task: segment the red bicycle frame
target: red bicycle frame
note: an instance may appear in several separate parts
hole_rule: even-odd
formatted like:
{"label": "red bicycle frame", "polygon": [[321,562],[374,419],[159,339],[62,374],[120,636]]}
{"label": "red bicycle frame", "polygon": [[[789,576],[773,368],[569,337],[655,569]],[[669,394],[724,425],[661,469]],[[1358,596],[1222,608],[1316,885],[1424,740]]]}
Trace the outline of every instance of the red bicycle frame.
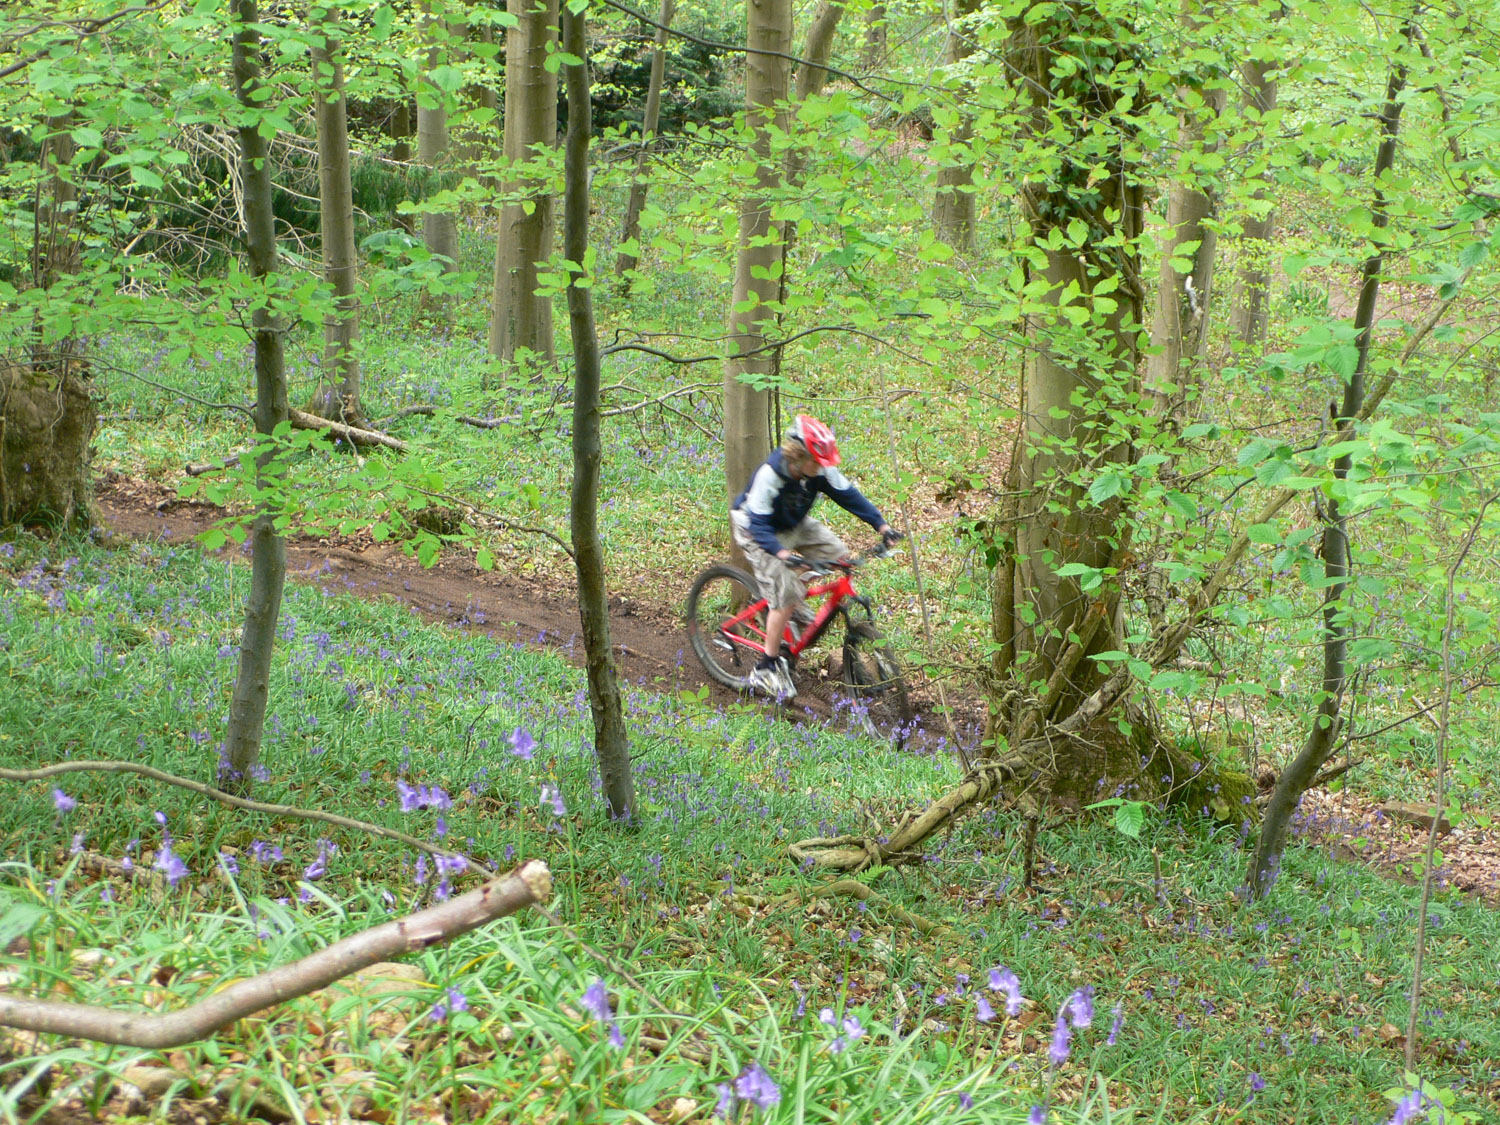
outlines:
{"label": "red bicycle frame", "polygon": [[[838,577],[826,583],[810,586],[805,596],[809,599],[828,596],[801,637],[796,637],[789,623],[783,639],[782,651],[793,663],[806,648],[816,643],[839,608],[844,599],[856,596],[852,580],[852,567],[841,567]],[[719,624],[719,634],[725,640],[762,655],[766,654],[765,630],[754,622],[757,615],[769,610],[768,600],[761,598]]]}

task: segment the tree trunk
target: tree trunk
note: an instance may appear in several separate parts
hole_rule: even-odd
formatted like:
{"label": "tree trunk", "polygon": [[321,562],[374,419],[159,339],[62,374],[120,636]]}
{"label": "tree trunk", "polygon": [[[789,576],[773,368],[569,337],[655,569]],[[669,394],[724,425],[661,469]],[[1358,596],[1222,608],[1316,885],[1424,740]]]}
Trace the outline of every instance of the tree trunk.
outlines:
{"label": "tree trunk", "polygon": [[[447,94],[423,76],[417,80],[417,121],[418,157],[423,164],[435,170],[444,168],[448,161],[450,147],[447,117]],[[459,267],[459,247],[457,217],[453,212],[424,213],[422,217],[423,241],[428,252],[445,263],[445,272],[455,272]],[[424,17],[424,27],[432,42],[427,55],[428,70],[436,68],[446,56],[447,31],[443,24],[430,16]]]}
{"label": "tree trunk", "polygon": [[412,107],[410,99],[403,93],[394,108],[390,119],[389,134],[392,142],[391,155],[392,159],[401,162],[408,162],[411,158],[411,148],[410,139],[413,134]]}
{"label": "tree trunk", "polygon": [[[499,115],[499,102],[494,82],[486,83],[467,84],[461,91],[463,110],[460,116],[461,123],[454,136],[454,155],[463,175],[478,177],[480,163],[494,158],[494,143]],[[461,45],[466,56],[473,57],[480,53],[470,51],[468,45],[473,42],[492,47],[494,40],[494,28],[486,21],[476,30],[464,22],[450,23],[453,43]],[[488,70],[492,56],[486,51],[484,56]]]}
{"label": "tree trunk", "polygon": [[[937,174],[933,222],[936,235],[950,246],[965,250],[973,245],[978,202],[973,191],[973,160],[968,148],[973,139],[972,118],[961,106],[967,99],[967,81],[961,79],[958,86],[959,120],[949,131],[948,144],[959,150],[945,159]],[[951,68],[960,64],[972,53],[974,36],[978,33],[968,18],[979,10],[981,0],[956,0],[954,16],[945,47],[945,63]]]}
{"label": "tree trunk", "polygon": [[621,235],[621,249],[617,256],[615,270],[616,276],[623,278],[638,265],[639,251],[627,248],[639,238],[639,220],[647,198],[648,182],[646,175],[651,146],[659,124],[661,93],[664,80],[668,33],[675,11],[675,0],[662,0],[658,17],[640,142]]}
{"label": "tree trunk", "polygon": [[[1179,115],[1179,159],[1177,175],[1170,185],[1166,218],[1166,241],[1162,253],[1150,341],[1152,350],[1146,361],[1145,387],[1165,413],[1180,410],[1195,380],[1192,368],[1201,354],[1209,322],[1216,239],[1215,230],[1206,222],[1213,214],[1214,202],[1200,183],[1200,174],[1195,166],[1199,152],[1211,152],[1216,145],[1205,148],[1206,128],[1225,106],[1224,90],[1206,87],[1201,72],[1177,91],[1184,105]],[[1199,0],[1184,0],[1180,21],[1187,49],[1194,47],[1206,22],[1212,18],[1212,5],[1199,6]],[[1175,260],[1186,259],[1186,269],[1180,269]]]}
{"label": "tree trunk", "polygon": [[[1252,149],[1258,170],[1255,174],[1260,183],[1252,197],[1254,208],[1244,221],[1237,257],[1238,269],[1229,326],[1231,339],[1245,346],[1257,346],[1265,336],[1268,320],[1271,241],[1274,233],[1275,209],[1271,193],[1271,176],[1266,161],[1267,145],[1259,141]],[[1275,64],[1266,60],[1251,58],[1241,64],[1241,83],[1244,91],[1243,108],[1260,119],[1276,107],[1279,84],[1267,76]]]}
{"label": "tree trunk", "polygon": [[[1074,286],[1091,318],[1081,332],[1059,312],[1030,318],[1024,385],[1024,421],[1016,475],[1021,490],[1050,502],[1023,503],[1015,523],[1014,558],[996,572],[1012,574],[1013,591],[992,601],[995,607],[1009,607],[1013,619],[995,624],[996,636],[1014,638],[1014,669],[1021,691],[1005,725],[1013,746],[1039,733],[1045,724],[1066,717],[1104,677],[1091,655],[1120,648],[1118,591],[1109,579],[1087,594],[1078,578],[1058,574],[1071,563],[1102,570],[1125,548],[1117,500],[1091,501],[1086,482],[1130,458],[1130,449],[1110,420],[1107,389],[1130,390],[1135,378],[1141,299],[1136,283],[1143,200],[1134,169],[1117,157],[1106,169],[1069,166],[1070,146],[1053,139],[1059,129],[1072,130],[1082,139],[1092,122],[1110,114],[1114,95],[1108,83],[1092,84],[1087,66],[1057,77],[1057,43],[1077,42],[1087,32],[1113,43],[1117,30],[1089,5],[1073,4],[1035,23],[1013,20],[1009,57],[1025,100],[1044,129],[1051,96],[1072,111],[1054,115],[1046,143],[1059,145],[1062,169],[1023,190],[1022,207],[1030,222],[1033,247],[1045,255],[1046,302],[1059,309],[1065,289]],[[1082,221],[1090,234],[1082,246],[1048,248],[1049,237]],[[1119,249],[1095,248],[1096,238],[1118,239]],[[1087,193],[1071,189],[1088,182],[1094,187]]]}
{"label": "tree trunk", "polygon": [[[79,339],[70,334],[54,338],[44,334],[39,323],[28,363],[0,368],[0,526],[30,522],[84,528],[93,522],[88,458],[98,414]],[[76,235],[78,190],[64,169],[71,165],[77,150],[70,133],[75,123],[68,114],[48,119],[40,157],[45,186],[39,191],[31,266],[33,288],[58,291],[57,298],[67,301],[67,283],[79,271],[80,249]]]}
{"label": "tree trunk", "polygon": [[322,380],[306,411],[362,428],[368,427],[360,401],[360,364],[357,352],[360,306],[357,290],[357,261],[341,36],[336,10],[319,6],[308,11],[313,33],[314,96],[319,155],[320,217],[324,275],[336,298],[337,310],[325,315]]}
{"label": "tree trunk", "polygon": [[[611,819],[633,819],[635,798],[621,694],[611,651],[603,550],[596,522],[601,451],[600,360],[590,290],[577,284],[585,278],[574,274],[566,293],[575,366],[572,442],[573,458],[570,517],[597,763]],[[583,263],[588,249],[589,193],[589,144],[592,121],[587,58],[585,15],[568,7],[562,12],[563,51],[583,61],[566,66],[568,121],[565,155],[564,252],[570,262]]]}
{"label": "tree trunk", "polygon": [[[1252,897],[1262,897],[1275,882],[1291,819],[1308,787],[1336,749],[1341,726],[1341,702],[1347,676],[1347,606],[1342,603],[1349,576],[1350,552],[1347,520],[1336,498],[1323,501],[1325,507],[1322,555],[1325,561],[1324,630],[1322,688],[1317,710],[1300,752],[1279,776],[1263,816],[1260,833],[1246,880]],[[1355,312],[1358,359],[1333,422],[1336,429],[1359,415],[1364,405],[1365,385],[1380,281],[1385,261],[1385,238],[1375,237],[1361,270],[1361,286]],[[1408,67],[1398,55],[1388,75],[1385,105],[1380,118],[1381,136],[1373,171],[1372,227],[1381,232],[1389,223],[1388,204],[1380,181],[1394,163]],[[1345,480],[1353,463],[1347,453],[1334,461],[1334,477]],[[1408,47],[1415,30],[1410,18],[1403,28]]]}
{"label": "tree trunk", "polygon": [[886,7],[883,3],[874,3],[869,9],[866,16],[864,37],[861,56],[861,68],[867,72],[880,65],[886,57],[888,40]]}
{"label": "tree trunk", "polygon": [[729,350],[724,377],[724,427],[726,486],[731,497],[743,489],[770,449],[769,392],[741,379],[764,379],[772,373],[773,361],[767,353],[746,355],[766,342],[766,328],[774,323],[774,303],[780,290],[781,245],[771,221],[770,195],[781,184],[782,164],[771,153],[771,128],[786,133],[789,123],[785,107],[790,91],[790,55],[792,35],[792,8],[790,0],[748,0],[746,79],[746,122],[753,131],[751,153],[756,161],[756,189],[741,201],[732,304],[728,321]]}
{"label": "tree trunk", "polygon": [[[247,600],[237,677],[233,690],[221,765],[226,785],[248,790],[259,758],[269,687],[269,673],[286,569],[286,540],[276,531],[270,511],[263,509],[254,521],[251,540],[253,552],[251,587]],[[276,262],[276,249],[269,141],[259,130],[260,119],[270,107],[259,69],[260,43],[256,0],[236,0],[237,19],[233,41],[233,70],[236,96],[247,117],[238,129],[243,194],[245,247],[250,277],[269,292]],[[255,427],[258,434],[268,435],[290,416],[280,325],[266,301],[258,301],[251,312],[256,383]],[[268,452],[257,458],[257,488],[268,487],[274,456]]]}
{"label": "tree trunk", "polygon": [[[516,361],[518,352],[526,351],[550,364],[554,355],[551,298],[538,296],[538,265],[550,257],[553,237],[553,198],[544,180],[523,177],[509,182],[508,191],[525,193],[527,202],[506,203],[502,209],[495,260],[493,300],[489,334],[489,353],[508,363]],[[559,0],[508,0],[508,11],[518,22],[507,32],[504,122],[504,157],[509,163],[535,159],[535,146],[556,147],[557,79],[544,65],[556,42]]]}
{"label": "tree trunk", "polygon": [[799,103],[820,95],[826,86],[829,76],[827,66],[844,9],[843,0],[822,0],[809,27],[800,57],[803,61],[797,70],[795,80],[795,99]]}

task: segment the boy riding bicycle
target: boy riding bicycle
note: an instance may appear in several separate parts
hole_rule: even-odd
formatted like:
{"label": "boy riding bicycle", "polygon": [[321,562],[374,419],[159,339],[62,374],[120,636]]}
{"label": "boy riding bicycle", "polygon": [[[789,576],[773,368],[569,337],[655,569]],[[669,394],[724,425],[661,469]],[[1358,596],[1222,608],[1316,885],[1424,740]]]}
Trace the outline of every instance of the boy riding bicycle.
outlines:
{"label": "boy riding bicycle", "polygon": [[877,530],[887,546],[901,539],[870,501],[836,467],[841,461],[833,431],[812,416],[799,414],[779,449],[772,451],[731,506],[731,522],[734,541],[744,553],[769,607],[766,625],[766,652],[748,676],[751,686],[771,696],[788,696],[796,694],[789,667],[780,650],[783,633],[805,598],[805,587],[786,561],[798,555],[809,562],[834,562],[850,554],[846,545],[821,522],[807,517],[820,492]]}

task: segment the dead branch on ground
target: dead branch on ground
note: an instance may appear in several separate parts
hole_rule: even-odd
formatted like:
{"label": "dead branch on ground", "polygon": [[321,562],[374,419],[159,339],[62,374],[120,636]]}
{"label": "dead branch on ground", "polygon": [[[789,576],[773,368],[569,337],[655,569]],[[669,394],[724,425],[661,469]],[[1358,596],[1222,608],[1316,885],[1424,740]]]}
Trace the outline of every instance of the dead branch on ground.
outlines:
{"label": "dead branch on ground", "polygon": [[254,1013],[323,988],[370,965],[436,945],[548,899],[552,885],[551,875],[543,862],[532,859],[511,874],[435,906],[347,937],[305,958],[233,984],[178,1011],[159,1015],[0,994],[0,1025],[149,1050],[167,1049],[205,1039],[232,1023]]}

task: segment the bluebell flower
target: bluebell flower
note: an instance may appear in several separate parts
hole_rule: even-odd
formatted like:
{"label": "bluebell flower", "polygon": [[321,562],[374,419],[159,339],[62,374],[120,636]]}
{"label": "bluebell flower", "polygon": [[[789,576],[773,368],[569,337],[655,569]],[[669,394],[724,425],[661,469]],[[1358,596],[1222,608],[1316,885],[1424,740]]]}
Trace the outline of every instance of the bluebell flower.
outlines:
{"label": "bluebell flower", "polygon": [[64,816],[76,809],[77,801],[64,792],[61,788],[54,788],[52,794],[56,811],[60,816]]}
{"label": "bluebell flower", "polygon": [[1072,1032],[1063,1013],[1059,1012],[1055,1025],[1053,1038],[1049,1050],[1049,1059],[1054,1067],[1062,1065],[1069,1058]]}
{"label": "bluebell flower", "polygon": [[513,755],[523,760],[530,761],[534,759],[534,750],[537,744],[531,733],[523,728],[517,728],[509,737]]}
{"label": "bluebell flower", "polygon": [[778,1104],[780,1100],[780,1090],[767,1072],[757,1063],[752,1062],[735,1081],[735,1094],[759,1109],[768,1109]]}

